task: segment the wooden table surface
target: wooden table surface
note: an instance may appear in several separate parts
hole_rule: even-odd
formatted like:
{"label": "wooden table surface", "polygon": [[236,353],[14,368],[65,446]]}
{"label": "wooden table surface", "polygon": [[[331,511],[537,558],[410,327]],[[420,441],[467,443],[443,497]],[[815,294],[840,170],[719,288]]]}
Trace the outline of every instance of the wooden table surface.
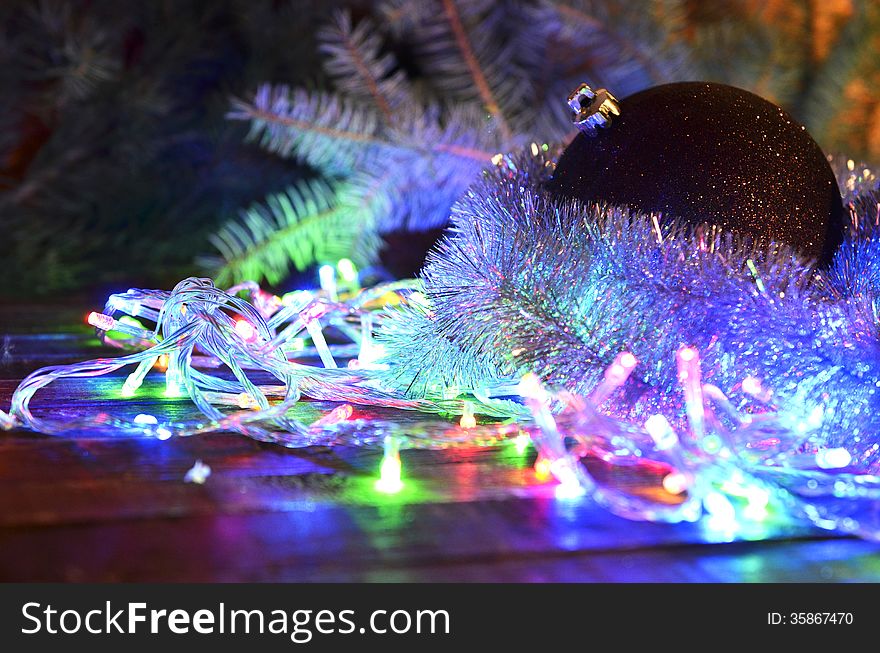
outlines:
{"label": "wooden table surface", "polygon": [[[611,515],[586,499],[556,499],[551,486],[535,482],[530,454],[518,454],[513,447],[443,451],[410,451],[403,453],[405,489],[397,495],[383,495],[372,489],[380,459],[379,452],[355,449],[288,450],[229,433],[168,440],[106,436],[85,432],[64,439],[15,430],[0,435],[0,581],[443,581],[880,581],[880,545],[791,524],[756,524],[736,533],[720,532],[707,523],[673,525],[632,522]],[[107,355],[87,327],[78,323],[87,311],[69,306],[45,307],[0,305],[0,404],[5,410],[19,380],[36,367]],[[182,415],[194,410],[188,401],[154,397],[149,379],[140,397],[116,400],[122,377],[66,381],[35,396],[34,410],[69,415],[111,410],[123,414]],[[213,471],[203,485],[184,482],[184,476],[198,459]],[[308,404],[301,409],[320,415],[327,405]]]}

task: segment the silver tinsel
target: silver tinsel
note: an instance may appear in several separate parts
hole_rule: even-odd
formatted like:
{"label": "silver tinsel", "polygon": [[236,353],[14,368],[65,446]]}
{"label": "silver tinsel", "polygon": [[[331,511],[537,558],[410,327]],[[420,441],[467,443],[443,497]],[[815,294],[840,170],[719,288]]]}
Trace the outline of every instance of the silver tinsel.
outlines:
{"label": "silver tinsel", "polygon": [[544,155],[505,157],[455,204],[451,231],[430,256],[422,275],[427,307],[399,310],[380,335],[395,365],[390,373],[416,396],[441,385],[478,390],[531,371],[548,384],[589,396],[619,352],[631,351],[640,362],[625,387],[602,404],[603,413],[638,424],[651,414],[662,413],[677,428],[686,428],[685,411],[674,355],[685,344],[699,351],[704,382],[718,387],[742,415],[774,414],[764,431],[752,429],[740,444],[743,453],[757,448],[765,465],[827,448],[844,447],[852,454],[852,468],[875,473],[880,465],[880,352],[876,298],[880,277],[880,253],[874,233],[880,197],[860,170],[837,164],[853,223],[830,271],[817,270],[782,244],[758,250],[745,239],[709,226],[691,231],[664,217],[638,214],[619,207],[556,202],[542,187],[553,166]]}

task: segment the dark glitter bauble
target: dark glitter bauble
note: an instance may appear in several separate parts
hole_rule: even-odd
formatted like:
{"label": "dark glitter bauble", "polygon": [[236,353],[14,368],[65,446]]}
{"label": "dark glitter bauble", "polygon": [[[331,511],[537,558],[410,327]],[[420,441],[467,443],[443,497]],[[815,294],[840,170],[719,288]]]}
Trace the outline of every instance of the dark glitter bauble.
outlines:
{"label": "dark glitter bauble", "polygon": [[835,177],[823,152],[804,127],[781,108],[747,91],[724,85],[699,82],[683,82],[654,87],[620,100],[620,116],[613,118],[611,125],[591,137],[581,132],[562,154],[548,188],[551,192],[585,201],[601,201],[680,218],[693,225],[708,223],[751,236],[759,243],[784,242],[823,265],[829,264],[843,237],[844,210]]}

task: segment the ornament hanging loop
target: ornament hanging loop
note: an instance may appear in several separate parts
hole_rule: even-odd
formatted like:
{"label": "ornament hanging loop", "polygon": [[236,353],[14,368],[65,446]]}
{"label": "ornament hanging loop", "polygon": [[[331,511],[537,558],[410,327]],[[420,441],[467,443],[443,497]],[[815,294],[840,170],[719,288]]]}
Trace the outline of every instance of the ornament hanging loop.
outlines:
{"label": "ornament hanging loop", "polygon": [[581,83],[570,95],[567,102],[573,113],[572,120],[576,128],[590,136],[596,136],[598,128],[607,128],[612,123],[612,117],[620,116],[620,109],[618,100],[612,93],[605,89],[599,89],[595,91],[585,83]]}

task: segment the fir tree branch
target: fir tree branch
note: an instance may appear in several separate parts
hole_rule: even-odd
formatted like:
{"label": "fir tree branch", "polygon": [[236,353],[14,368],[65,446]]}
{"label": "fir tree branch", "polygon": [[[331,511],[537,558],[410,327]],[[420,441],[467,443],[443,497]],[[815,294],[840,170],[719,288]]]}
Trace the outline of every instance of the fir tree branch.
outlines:
{"label": "fir tree branch", "polygon": [[279,125],[300,132],[309,132],[334,139],[371,145],[384,145],[388,142],[380,137],[367,133],[336,127],[330,127],[307,120],[284,115],[260,108],[244,101],[235,100],[233,104],[235,110],[228,115],[231,119],[250,120]]}
{"label": "fir tree branch", "polygon": [[217,283],[223,285],[248,280],[258,282],[265,278],[271,283],[279,282],[292,267],[301,271],[313,264],[331,262],[344,257],[352,258],[358,266],[374,262],[380,244],[375,225],[378,218],[387,212],[390,201],[389,187],[397,172],[389,167],[381,176],[373,177],[362,174],[346,182],[330,187],[315,181],[290,188],[284,192],[269,196],[263,204],[257,204],[242,212],[240,220],[227,223],[211,240],[220,253],[223,261],[203,260],[203,264],[216,270]]}
{"label": "fir tree branch", "polygon": [[864,56],[872,55],[874,46],[871,34],[871,22],[866,15],[864,2],[857,2],[855,15],[845,24],[831,50],[821,65],[810,64],[811,71],[801,79],[806,85],[795,102],[795,115],[810,128],[812,135],[821,141],[825,140],[830,124],[839,113],[841,107],[846,101],[844,90],[846,85],[852,78]]}
{"label": "fir tree branch", "polygon": [[330,232],[333,224],[342,220],[345,212],[335,200],[335,190],[317,181],[290,188],[284,192],[269,196],[263,205],[257,204],[242,212],[241,221],[231,221],[210,239],[223,256],[222,267],[217,272],[217,283],[224,285],[238,281],[267,279],[271,283],[277,283],[288,271],[291,265],[301,270],[320,258],[322,249],[339,245],[345,250],[350,243],[334,243],[323,237],[326,232]]}
{"label": "fir tree branch", "polygon": [[454,36],[457,45],[486,109],[497,121],[504,140],[508,140],[511,135],[511,131],[475,54],[454,0],[442,0],[443,10]]}
{"label": "fir tree branch", "polygon": [[656,52],[646,51],[634,40],[628,38],[623,34],[614,29],[605,21],[582,6],[575,6],[561,2],[553,2],[552,5],[561,16],[569,21],[578,23],[602,34],[613,42],[616,47],[637,62],[642,69],[647,73],[654,84],[658,84],[668,80],[668,75],[657,65]]}
{"label": "fir tree branch", "polygon": [[462,146],[449,143],[440,143],[432,146],[431,151],[436,152],[450,154],[459,157],[483,163],[487,163],[496,155],[487,151],[471,147]]}
{"label": "fir tree branch", "polygon": [[[252,103],[235,99],[233,103],[233,110],[228,116],[233,119],[250,120],[256,124],[273,125],[287,129],[294,133],[309,133],[339,141],[384,148],[412,149],[383,136],[378,133],[319,124],[315,121],[290,115],[264,108],[260,101]],[[419,145],[417,149],[424,149],[429,152],[452,154],[461,158],[486,163],[497,153],[472,147],[463,146],[453,143],[440,142]],[[286,92],[285,87],[279,87],[275,92]]]}
{"label": "fir tree branch", "polygon": [[353,27],[349,12],[340,11],[336,15],[333,24],[319,31],[319,38],[323,41],[320,50],[331,58],[324,66],[336,79],[341,87],[350,94],[356,94],[365,89],[387,125],[394,120],[394,106],[403,102],[401,88],[404,83],[402,71],[396,70],[396,62],[390,54],[380,56],[380,47],[378,31],[372,21],[365,19]]}
{"label": "fir tree branch", "polygon": [[386,122],[391,122],[393,119],[393,114],[389,102],[382,94],[379,89],[377,81],[371,74],[363,59],[359,54],[357,49],[352,46],[350,41],[348,41],[348,50],[360,74],[368,85],[370,92]]}

